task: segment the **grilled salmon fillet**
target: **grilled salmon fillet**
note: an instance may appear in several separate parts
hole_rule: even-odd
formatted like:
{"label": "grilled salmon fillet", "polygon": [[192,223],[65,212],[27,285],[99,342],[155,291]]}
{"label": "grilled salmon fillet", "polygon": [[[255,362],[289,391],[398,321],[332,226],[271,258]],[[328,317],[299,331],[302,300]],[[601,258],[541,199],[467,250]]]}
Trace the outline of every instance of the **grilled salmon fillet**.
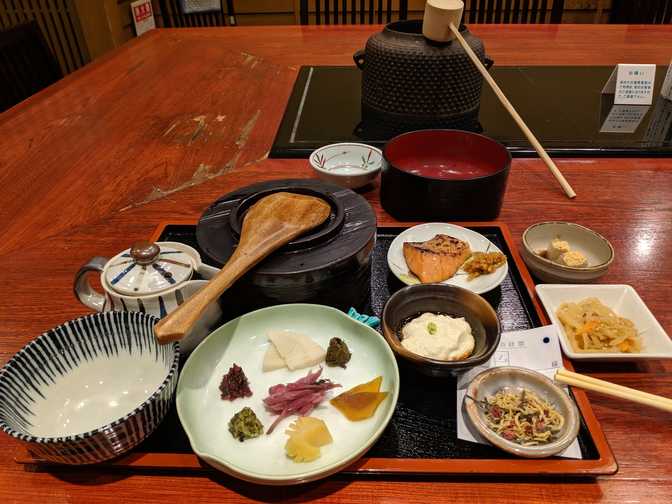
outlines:
{"label": "grilled salmon fillet", "polygon": [[403,253],[410,271],[418,277],[422,283],[435,283],[451,278],[470,256],[471,252],[469,243],[444,234],[438,234],[426,242],[403,242]]}

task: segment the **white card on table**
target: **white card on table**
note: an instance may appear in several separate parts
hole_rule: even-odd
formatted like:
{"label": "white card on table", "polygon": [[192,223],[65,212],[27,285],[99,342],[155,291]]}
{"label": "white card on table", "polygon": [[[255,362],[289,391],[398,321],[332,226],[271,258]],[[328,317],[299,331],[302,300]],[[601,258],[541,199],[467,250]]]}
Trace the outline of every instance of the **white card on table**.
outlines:
{"label": "white card on table", "polygon": [[132,15],[137,37],[149,31],[156,27],[153,13],[151,0],[140,0],[130,3]]}
{"label": "white card on table", "polygon": [[666,74],[664,81],[662,85],[660,94],[665,98],[672,101],[672,61],[671,61]]}
{"label": "white card on table", "polygon": [[[466,412],[462,406],[467,389],[469,384],[477,374],[491,367],[508,366],[521,367],[537,371],[552,379],[558,369],[562,367],[562,359],[557,330],[554,326],[550,325],[529,330],[517,331],[502,333],[499,345],[492,357],[485,365],[474,368],[463,374],[457,380],[457,431],[458,439],[484,444],[489,444],[483,439],[477,438],[467,426]],[[581,450],[577,439],[568,448],[558,455],[562,457],[578,459],[582,459]]]}
{"label": "white card on table", "polygon": [[602,90],[602,94],[615,94],[614,103],[621,105],[651,105],[653,100],[653,92],[655,80],[656,65],[652,64],[618,64],[612,73],[609,79]]}
{"label": "white card on table", "polygon": [[645,105],[613,105],[609,113],[600,129],[600,133],[634,133],[643,119],[650,107]]}
{"label": "white card on table", "polygon": [[668,138],[672,137],[672,100],[661,97],[657,98],[653,107],[649,124],[643,138],[645,145],[656,146],[660,146],[664,144]]}

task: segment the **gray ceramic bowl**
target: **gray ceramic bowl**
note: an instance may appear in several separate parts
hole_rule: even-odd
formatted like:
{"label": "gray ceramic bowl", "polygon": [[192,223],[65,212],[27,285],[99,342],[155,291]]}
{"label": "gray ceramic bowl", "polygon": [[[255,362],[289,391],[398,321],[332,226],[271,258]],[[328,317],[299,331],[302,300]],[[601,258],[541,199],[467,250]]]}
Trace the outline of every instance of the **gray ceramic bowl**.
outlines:
{"label": "gray ceramic bowl", "polygon": [[153,326],[160,319],[145,313],[112,311],[90,315],[63,324],[43,334],[20,350],[0,371],[0,429],[20,441],[37,457],[65,464],[90,464],[113,458],[133,448],[153,432],[170,408],[177,381],[179,358],[179,344],[158,345],[153,333]]}
{"label": "gray ceramic bowl", "polygon": [[483,409],[466,395],[464,402],[467,415],[476,431],[488,441],[494,445],[508,452],[522,457],[533,458],[547,457],[558,453],[566,449],[574,440],[577,436],[580,422],[578,411],[574,402],[565,392],[544,375],[527,369],[512,367],[497,367],[486,370],[475,377],[468,387],[467,395],[479,402],[503,389],[510,389],[514,391],[519,391],[524,388],[533,391],[542,398],[550,402],[564,416],[565,420],[563,427],[555,441],[544,445],[534,446],[524,446],[505,439],[487,427]]}
{"label": "gray ceramic bowl", "polygon": [[[382,327],[384,336],[396,355],[409,363],[421,373],[432,376],[446,376],[470,369],[487,361],[498,346],[500,338],[500,325],[495,311],[484,298],[464,288],[442,284],[420,284],[404,287],[390,297],[383,310]],[[444,361],[428,358],[411,352],[401,345],[401,330],[407,321],[425,312],[431,312],[449,315],[455,317],[463,317],[470,324],[475,341],[474,351],[468,358],[454,361]]]}
{"label": "gray ceramic bowl", "polygon": [[[607,239],[594,231],[581,225],[567,222],[550,221],[538,223],[531,226],[523,233],[522,242],[522,255],[524,261],[532,273],[542,281],[550,283],[589,283],[604,275],[607,271],[614,258],[614,249]],[[557,237],[569,242],[571,249],[581,252],[587,257],[588,266],[584,268],[571,267],[558,264],[538,254],[546,250],[552,239]]]}

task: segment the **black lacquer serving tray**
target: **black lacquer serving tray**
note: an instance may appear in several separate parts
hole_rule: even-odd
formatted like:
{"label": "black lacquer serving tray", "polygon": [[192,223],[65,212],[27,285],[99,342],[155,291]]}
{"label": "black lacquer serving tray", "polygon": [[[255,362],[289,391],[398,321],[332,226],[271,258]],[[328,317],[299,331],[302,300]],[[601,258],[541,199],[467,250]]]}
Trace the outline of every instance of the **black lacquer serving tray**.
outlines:
{"label": "black lacquer serving tray", "polygon": [[[579,439],[583,460],[554,458],[542,460],[529,460],[517,458],[491,446],[458,440],[456,430],[456,383],[454,378],[434,378],[421,375],[400,362],[401,387],[397,407],[390,423],[379,440],[362,459],[343,472],[355,474],[557,474],[590,476],[615,473],[617,465],[583,392],[573,391],[582,416]],[[467,226],[484,235],[506,254],[509,262],[509,273],[500,287],[484,295],[496,310],[504,331],[529,329],[545,323],[530,293],[531,278],[511,244],[507,228],[499,223],[476,223]],[[111,467],[125,467],[133,469],[165,469],[212,470],[194,455],[173,407],[159,428],[146,440],[128,455],[104,464]],[[370,292],[365,304],[355,307],[359,312],[380,316],[386,301],[392,293],[404,286],[387,268],[387,251],[393,239],[406,228],[378,227],[376,244],[371,257]],[[198,248],[194,225],[168,224],[159,228],[153,239],[159,241],[179,241]],[[23,463],[44,463],[29,456],[18,456],[17,461]],[[227,320],[237,317],[239,313],[226,313]]]}
{"label": "black lacquer serving tray", "polygon": [[[663,98],[658,94],[668,67],[657,66],[653,104],[649,106],[613,106],[613,95],[600,93],[614,68],[606,66],[501,66],[496,65],[489,71],[544,147],[551,156],[591,157],[672,156],[672,101]],[[399,133],[387,124],[377,124],[363,117],[361,109],[361,71],[354,66],[303,66],[300,71],[270,152],[270,158],[307,158],[312,151],[324,145],[341,142],[361,142],[382,148],[389,139]],[[483,85],[478,123],[461,128],[489,136],[506,146],[514,157],[537,157],[536,152],[488,86]],[[604,128],[610,113],[624,115],[629,128]]]}

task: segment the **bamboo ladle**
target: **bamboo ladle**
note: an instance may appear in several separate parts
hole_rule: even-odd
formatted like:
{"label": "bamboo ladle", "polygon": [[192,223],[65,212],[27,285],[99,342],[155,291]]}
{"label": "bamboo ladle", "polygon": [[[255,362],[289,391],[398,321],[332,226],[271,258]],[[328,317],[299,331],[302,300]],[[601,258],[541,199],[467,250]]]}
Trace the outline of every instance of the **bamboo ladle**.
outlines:
{"label": "bamboo ladle", "polygon": [[548,168],[557,180],[568,197],[573,198],[577,195],[559,169],[518,113],[468,44],[459,32],[460,23],[464,7],[464,3],[460,0],[427,0],[423,22],[423,34],[426,38],[439,42],[446,42],[455,38],[461,45],[472,62],[492,89],[499,100],[512,117]]}
{"label": "bamboo ladle", "polygon": [[330,216],[331,209],[329,204],[316,197],[284,192],[278,192],[262,198],[252,206],[245,216],[242,227],[239,243],[233,254],[224,266],[202,289],[155,325],[154,333],[159,343],[164,344],[178,340],[185,336],[198,320],[210,303],[218,299],[224,291],[262,259],[300,235],[322,224]]}

